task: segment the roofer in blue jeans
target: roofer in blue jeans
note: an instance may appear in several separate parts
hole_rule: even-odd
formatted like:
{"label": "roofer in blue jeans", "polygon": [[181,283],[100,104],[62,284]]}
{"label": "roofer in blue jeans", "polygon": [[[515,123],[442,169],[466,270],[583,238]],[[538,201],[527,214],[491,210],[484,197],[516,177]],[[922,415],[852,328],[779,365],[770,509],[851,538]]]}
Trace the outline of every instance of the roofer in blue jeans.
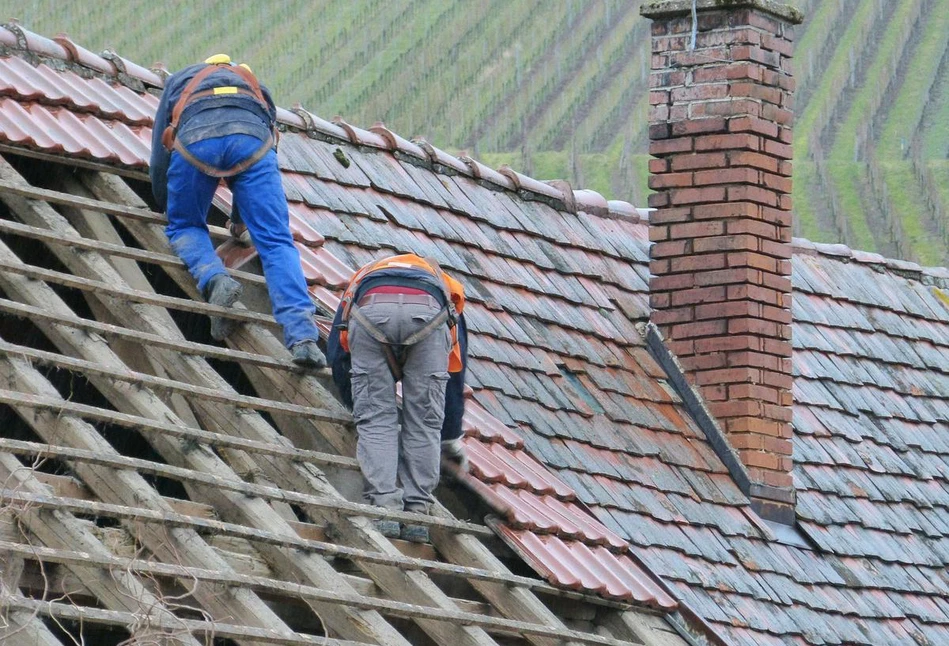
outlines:
{"label": "roofer in blue jeans", "polygon": [[[185,262],[203,297],[211,304],[230,308],[239,300],[243,287],[231,277],[217,255],[209,235],[206,220],[214,194],[223,177],[232,192],[234,204],[233,218],[244,223],[261,259],[275,319],[283,327],[284,341],[295,363],[312,369],[326,366],[326,359],[317,345],[319,334],[314,322],[315,307],[310,299],[289,225],[289,215],[276,155],[276,108],[267,89],[261,85],[246,65],[234,66],[227,55],[216,55],[199,64],[189,66],[167,78],[158,108],[153,129],[150,171],[153,193],[159,208],[167,210],[168,224],[165,231],[173,251]],[[233,330],[233,322],[224,317],[211,317],[211,335],[221,341]]]}

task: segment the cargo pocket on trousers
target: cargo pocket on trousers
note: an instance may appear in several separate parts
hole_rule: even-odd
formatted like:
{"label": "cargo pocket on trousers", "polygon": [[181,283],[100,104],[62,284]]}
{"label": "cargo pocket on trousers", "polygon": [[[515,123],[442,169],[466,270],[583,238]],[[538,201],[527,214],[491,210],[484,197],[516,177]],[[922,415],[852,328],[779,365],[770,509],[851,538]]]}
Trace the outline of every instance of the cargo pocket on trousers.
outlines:
{"label": "cargo pocket on trousers", "polygon": [[353,408],[353,420],[358,426],[367,416],[371,407],[368,394],[370,374],[366,373],[351,371],[351,381]]}
{"label": "cargo pocket on trousers", "polygon": [[444,420],[445,412],[446,387],[449,377],[447,372],[433,373],[429,378],[428,397],[428,405],[423,420],[424,426],[441,428]]}

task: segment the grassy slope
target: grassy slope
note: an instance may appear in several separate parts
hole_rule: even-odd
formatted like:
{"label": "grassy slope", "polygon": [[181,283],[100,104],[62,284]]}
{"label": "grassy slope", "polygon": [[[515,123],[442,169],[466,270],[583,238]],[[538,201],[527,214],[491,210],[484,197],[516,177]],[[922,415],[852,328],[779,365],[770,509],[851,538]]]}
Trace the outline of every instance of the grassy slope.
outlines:
{"label": "grassy slope", "polygon": [[[872,251],[878,248],[876,236],[882,233],[872,226],[868,218],[871,207],[869,203],[870,192],[867,182],[866,167],[862,157],[867,154],[865,126],[872,120],[888,84],[891,71],[891,61],[902,44],[899,30],[892,27],[902,26],[907,17],[918,7],[920,0],[902,0],[896,5],[890,24],[891,28],[886,30],[881,41],[872,43],[873,47],[872,58],[865,77],[874,81],[860,87],[852,94],[849,112],[838,127],[835,140],[829,156],[830,161],[829,172],[840,196],[843,212],[851,227],[852,238],[851,244],[858,248]],[[876,0],[865,0],[864,6],[869,5],[873,19],[881,18],[873,8]]]}
{"label": "grassy slope", "polygon": [[[0,13],[45,36],[65,31],[77,42],[95,52],[109,48],[145,66],[160,60],[173,70],[222,50],[250,63],[285,107],[298,103],[326,119],[338,114],[366,128],[379,119],[404,136],[422,135],[447,151],[467,150],[492,165],[507,162],[540,178],[566,177],[576,186],[592,188],[610,197],[644,203],[646,194],[648,28],[638,13],[639,2],[624,0],[484,0],[475,4],[434,0],[289,0],[264,4],[256,0],[229,0],[226,5],[210,0],[183,0],[172,5],[146,0],[0,0]],[[860,65],[884,60],[891,27],[878,42],[867,42],[876,0],[791,0],[811,14],[797,33],[799,88],[807,103],[799,103],[795,137],[795,206],[801,235],[820,240],[834,240],[838,229],[852,232],[848,244],[873,249],[874,241],[860,198],[865,177],[846,139],[858,132],[869,115],[859,87],[847,94],[852,58]],[[937,177],[944,178],[949,138],[949,78],[936,83],[924,128],[925,156]],[[880,139],[878,165],[895,175],[885,183],[896,213],[920,212],[911,193],[887,133]],[[946,256],[944,246],[911,220],[904,223],[908,243],[922,262]],[[921,59],[906,80],[906,94],[895,98],[903,110],[920,104],[925,78],[916,78]],[[811,157],[811,137],[824,133],[823,149],[836,161],[828,166],[828,177],[819,178]],[[820,186],[833,185],[847,222],[830,223]],[[827,122],[844,94],[853,108],[830,130]],[[894,107],[881,125],[887,130],[901,123]],[[943,24],[937,1],[922,0],[935,6],[931,20]],[[927,40],[937,40],[935,27],[926,30]]]}
{"label": "grassy slope", "polygon": [[933,62],[942,60],[949,40],[949,13],[942,11],[932,11],[923,23],[924,27],[913,57],[906,66],[901,88],[892,104],[877,147],[879,157],[887,161],[881,162],[893,216],[899,218],[908,245],[914,252],[915,260],[927,265],[935,265],[943,260],[942,240],[932,236],[925,225],[926,205],[922,189],[914,176],[910,161],[904,159],[904,152],[913,140],[923,115],[923,107],[935,81],[938,68]]}
{"label": "grassy slope", "polygon": [[[795,123],[793,201],[795,216],[794,234],[816,241],[836,241],[837,231],[832,231],[829,224],[819,225],[818,200],[814,197],[823,195],[815,164],[809,157],[809,138],[818,134],[823,122],[819,121],[818,101],[812,102],[803,111],[804,104],[797,103],[800,112]],[[800,38],[796,46],[798,54],[795,59],[795,75],[797,80],[798,96],[814,94],[816,84],[820,92],[822,76],[818,72],[824,64],[819,55],[830,46],[829,42],[837,33],[834,28],[846,6],[846,2],[822,2],[813,10],[808,27]]]}

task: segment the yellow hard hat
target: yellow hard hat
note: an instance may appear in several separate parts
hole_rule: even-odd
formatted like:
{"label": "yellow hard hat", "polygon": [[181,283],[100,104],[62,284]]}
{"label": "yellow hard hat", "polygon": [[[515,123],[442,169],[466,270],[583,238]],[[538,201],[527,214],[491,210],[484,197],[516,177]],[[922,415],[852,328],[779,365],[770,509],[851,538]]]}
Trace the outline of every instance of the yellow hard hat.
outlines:
{"label": "yellow hard hat", "polygon": [[231,58],[226,54],[215,54],[206,59],[203,63],[210,65],[226,65],[231,63]]}
{"label": "yellow hard hat", "polygon": [[249,65],[245,64],[247,63],[242,63],[238,65],[240,66],[239,67],[245,68],[247,71],[252,73],[253,75],[253,72]]}

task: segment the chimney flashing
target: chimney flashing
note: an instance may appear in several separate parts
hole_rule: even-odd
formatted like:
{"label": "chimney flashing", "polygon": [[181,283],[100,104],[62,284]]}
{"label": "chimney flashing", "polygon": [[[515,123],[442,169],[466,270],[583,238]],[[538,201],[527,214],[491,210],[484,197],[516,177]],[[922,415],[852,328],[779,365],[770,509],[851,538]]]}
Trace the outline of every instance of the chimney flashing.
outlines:
{"label": "chimney flashing", "polygon": [[754,9],[774,16],[792,24],[799,24],[803,22],[803,12],[791,6],[771,0],[653,0],[643,4],[640,9],[641,15],[651,19],[663,19],[691,13],[693,4],[697,12],[715,10],[746,8]]}
{"label": "chimney flashing", "polygon": [[709,411],[697,389],[689,382],[681,365],[676,357],[669,349],[656,325],[650,322],[645,325],[645,339],[649,350],[669,378],[671,386],[679,396],[689,415],[696,423],[740,490],[750,499],[752,508],[760,517],[785,525],[795,525],[796,519],[793,509],[796,502],[795,490],[753,482],[749,476],[748,472],[729,442],[715,418]]}

